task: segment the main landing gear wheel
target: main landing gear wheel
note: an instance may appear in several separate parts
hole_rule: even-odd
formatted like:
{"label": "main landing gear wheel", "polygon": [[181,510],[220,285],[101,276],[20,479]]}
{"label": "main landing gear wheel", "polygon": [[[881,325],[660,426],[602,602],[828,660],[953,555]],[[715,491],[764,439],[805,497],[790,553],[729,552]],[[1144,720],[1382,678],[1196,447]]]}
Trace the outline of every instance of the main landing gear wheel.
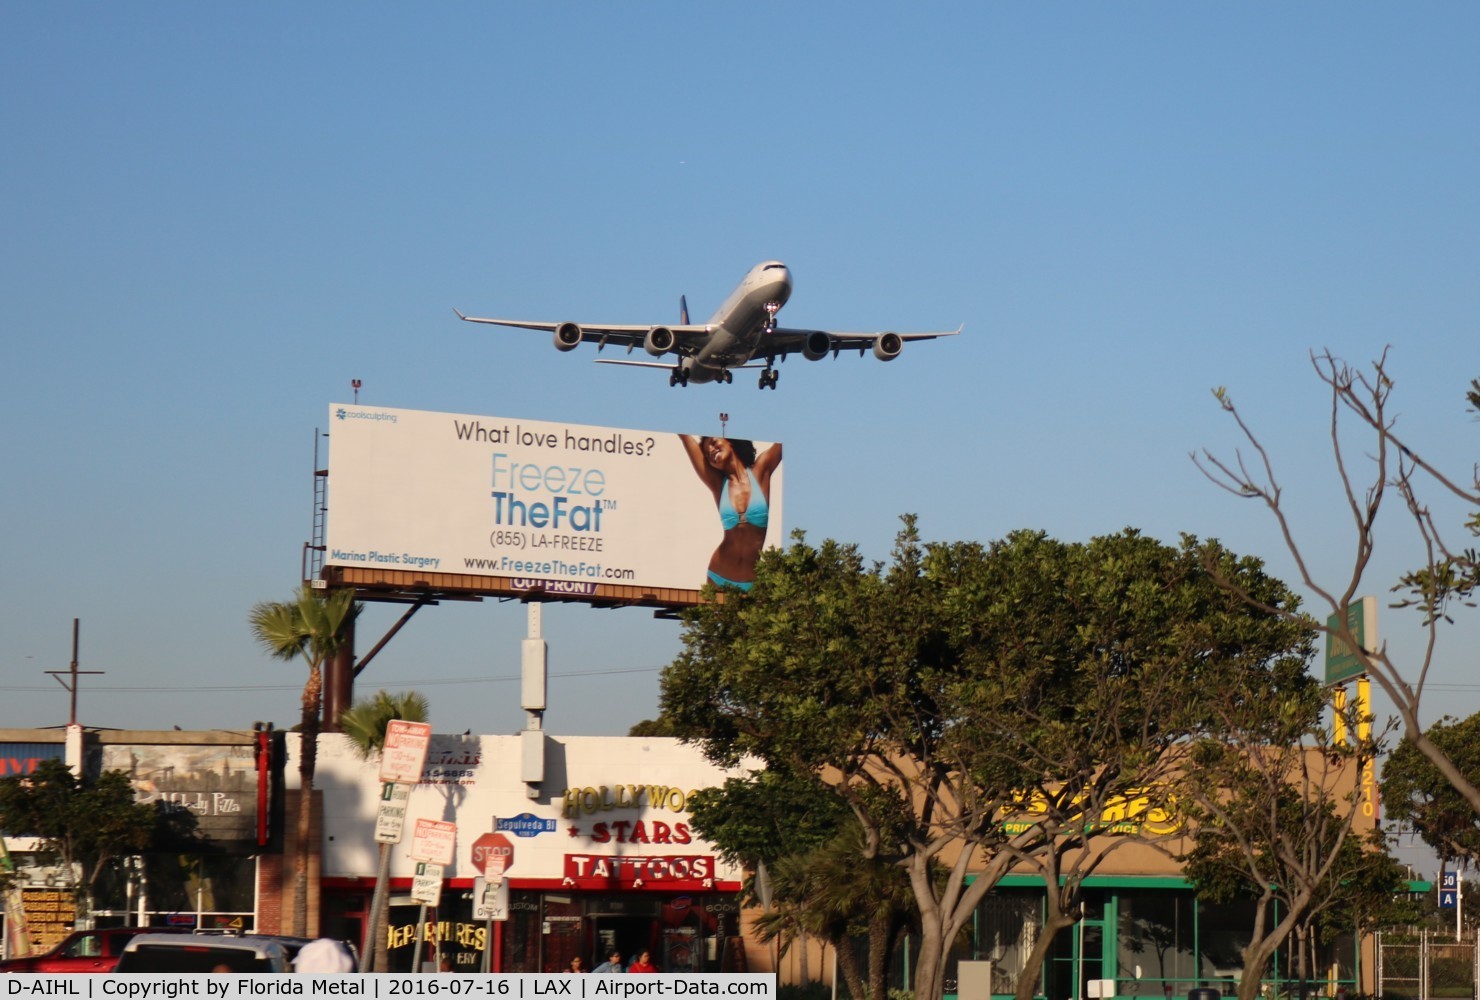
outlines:
{"label": "main landing gear wheel", "polygon": [[729,384],[733,382],[733,371],[726,369],[723,373],[721,380],[724,384]]}
{"label": "main landing gear wheel", "polygon": [[763,390],[769,387],[774,391],[776,387],[779,376],[779,372],[767,367],[761,373],[759,379],[758,388]]}
{"label": "main landing gear wheel", "polygon": [[687,386],[689,382],[689,377],[687,371],[676,367],[670,374],[669,382],[670,386],[680,385]]}

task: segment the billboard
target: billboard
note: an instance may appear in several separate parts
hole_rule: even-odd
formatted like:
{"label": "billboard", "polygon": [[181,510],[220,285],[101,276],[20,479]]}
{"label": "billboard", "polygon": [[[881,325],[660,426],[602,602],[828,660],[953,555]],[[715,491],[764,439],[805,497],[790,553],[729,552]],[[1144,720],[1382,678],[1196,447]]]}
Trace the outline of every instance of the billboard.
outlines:
{"label": "billboard", "polygon": [[[331,408],[324,566],[343,571],[379,570],[387,578],[414,579],[436,586],[471,576],[493,591],[538,591],[563,599],[612,597],[637,591],[669,590],[696,594],[706,582],[747,587],[760,551],[782,540],[782,451],[777,443],[556,423],[525,419],[334,404]],[[364,572],[344,578],[364,583]]]}

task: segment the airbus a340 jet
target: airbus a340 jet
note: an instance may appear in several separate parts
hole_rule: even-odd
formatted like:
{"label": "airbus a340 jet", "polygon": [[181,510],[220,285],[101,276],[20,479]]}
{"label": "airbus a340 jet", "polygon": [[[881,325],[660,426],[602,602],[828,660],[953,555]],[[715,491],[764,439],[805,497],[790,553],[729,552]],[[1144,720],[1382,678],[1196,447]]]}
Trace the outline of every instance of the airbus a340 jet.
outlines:
{"label": "airbus a340 jet", "polygon": [[670,386],[704,382],[731,383],[735,368],[760,368],[759,387],[775,389],[779,375],[773,365],[794,352],[814,361],[848,350],[871,350],[876,358],[886,362],[898,356],[905,342],[960,334],[960,330],[921,333],[847,332],[787,328],[777,325],[777,314],[789,299],[792,289],[791,273],[781,261],[766,261],[754,266],[705,324],[690,324],[685,300],[680,298],[680,322],[675,325],[656,324],[642,325],[586,324],[473,317],[456,312],[463,321],[552,332],[556,349],[566,352],[585,342],[597,343],[598,351],[609,345],[625,346],[629,354],[639,345],[653,358],[671,356],[671,360],[596,359],[602,363],[668,369]]}

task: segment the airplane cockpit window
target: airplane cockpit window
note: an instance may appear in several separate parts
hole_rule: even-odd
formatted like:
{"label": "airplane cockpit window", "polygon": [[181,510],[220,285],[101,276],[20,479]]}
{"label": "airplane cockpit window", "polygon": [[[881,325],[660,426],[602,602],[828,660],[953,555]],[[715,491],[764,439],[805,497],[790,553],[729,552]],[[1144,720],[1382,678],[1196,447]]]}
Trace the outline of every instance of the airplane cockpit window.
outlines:
{"label": "airplane cockpit window", "polygon": [[782,263],[775,263],[767,264],[764,268],[764,270],[779,269],[785,269],[786,266]]}

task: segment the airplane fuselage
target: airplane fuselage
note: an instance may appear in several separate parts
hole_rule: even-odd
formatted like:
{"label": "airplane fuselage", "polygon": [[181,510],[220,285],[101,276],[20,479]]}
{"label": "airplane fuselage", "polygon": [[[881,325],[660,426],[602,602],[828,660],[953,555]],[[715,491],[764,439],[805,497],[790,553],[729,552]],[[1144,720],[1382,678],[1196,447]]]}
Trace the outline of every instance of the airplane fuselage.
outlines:
{"label": "airplane fuselage", "polygon": [[755,356],[769,324],[774,322],[774,313],[787,302],[792,290],[791,274],[785,264],[779,261],[767,261],[755,266],[705,323],[711,333],[708,342],[693,356],[684,359],[682,363],[690,381],[700,383],[723,379],[728,368],[742,365]]}

